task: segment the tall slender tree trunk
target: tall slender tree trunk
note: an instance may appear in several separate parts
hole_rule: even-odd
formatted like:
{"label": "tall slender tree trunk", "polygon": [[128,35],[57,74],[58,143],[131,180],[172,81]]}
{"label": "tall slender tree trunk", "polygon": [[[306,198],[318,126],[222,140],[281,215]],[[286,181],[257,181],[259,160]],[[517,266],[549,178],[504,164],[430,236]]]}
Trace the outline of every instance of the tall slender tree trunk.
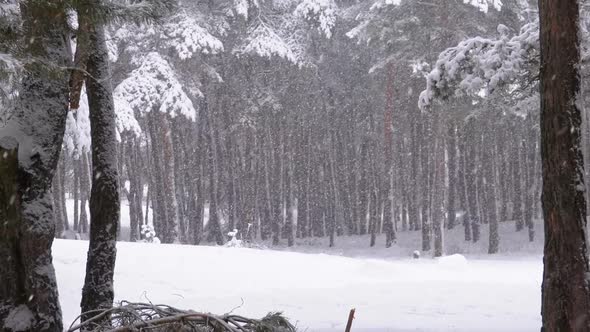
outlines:
{"label": "tall slender tree trunk", "polygon": [[139,210],[141,213],[141,207],[138,209],[136,204],[138,195],[140,195],[140,190],[138,187],[136,172],[140,172],[138,171],[134,156],[134,140],[132,136],[126,137],[128,154],[127,152],[125,159],[125,165],[127,170],[129,185],[129,189],[127,192],[127,198],[129,207],[130,227],[129,241],[134,242],[139,239],[139,224],[141,223],[141,219],[138,214]]}
{"label": "tall slender tree trunk", "polygon": [[92,146],[92,186],[90,200],[90,237],[85,280],[82,292],[81,308],[84,320],[96,315],[84,313],[94,310],[111,308],[114,296],[113,279],[116,256],[116,242],[120,213],[119,180],[118,165],[116,152],[117,148],[115,118],[115,113],[110,79],[111,75],[109,66],[108,53],[103,25],[93,22],[91,11],[81,10],[79,14],[80,29],[81,33],[88,33],[88,45],[77,45],[93,51],[89,55],[87,65],[89,77],[86,82],[90,119]]}
{"label": "tall slender tree trunk", "polygon": [[67,197],[66,182],[66,176],[67,178],[66,169],[66,162],[67,154],[66,156],[67,151],[63,149],[60,160],[58,163],[58,172],[60,175],[60,184],[59,182],[60,189],[60,193],[59,191],[60,197],[61,209],[63,216],[63,226],[65,231],[69,231],[70,227],[68,217],[66,202]]}
{"label": "tall slender tree trunk", "polygon": [[387,101],[386,110],[384,114],[384,138],[385,170],[384,201],[383,221],[386,234],[386,247],[389,248],[395,239],[395,228],[393,222],[394,189],[394,167],[393,156],[394,144],[393,140],[394,118],[394,67],[391,62],[388,66],[388,78],[386,95]]}
{"label": "tall slender tree trunk", "polygon": [[521,164],[520,151],[520,142],[514,142],[512,149],[512,179],[514,188],[513,209],[513,219],[515,222],[515,227],[516,231],[521,231],[524,227],[524,218],[522,202],[522,193]]}
{"label": "tall slender tree trunk", "polygon": [[152,185],[152,203],[153,214],[152,223],[157,236],[161,236],[164,242],[168,235],[168,212],[166,206],[166,196],[164,186],[164,168],[162,158],[162,144],[160,135],[160,131],[157,114],[158,110],[150,110],[149,114],[147,115],[150,138],[150,146],[152,166],[151,169]]}
{"label": "tall slender tree trunk", "polygon": [[418,180],[419,176],[419,160],[420,156],[419,151],[419,137],[418,130],[419,126],[414,120],[411,124],[411,163],[410,165],[411,169],[410,173],[411,175],[410,188],[411,193],[409,196],[409,224],[410,230],[421,230],[421,220],[418,201],[420,193]]}
{"label": "tall slender tree trunk", "polygon": [[447,169],[448,183],[447,206],[447,226],[450,230],[454,228],[456,220],[456,209],[455,205],[456,189],[456,180],[457,176],[456,169],[456,150],[457,152],[456,143],[456,125],[453,121],[449,121],[447,131]]}
{"label": "tall slender tree trunk", "polygon": [[[534,204],[535,194],[535,180],[536,160],[537,162],[536,154],[537,148],[535,131],[533,127],[532,119],[527,119],[527,126],[529,126],[526,132],[526,142],[525,157],[527,164],[525,180],[525,208],[524,212],[526,225],[528,230],[529,241],[533,243],[535,234],[533,221],[535,202]],[[532,115],[528,116],[532,118]]]}
{"label": "tall slender tree trunk", "polygon": [[172,141],[172,130],[170,126],[170,121],[167,115],[160,113],[160,120],[159,125],[161,136],[163,163],[163,172],[162,176],[167,216],[166,225],[166,231],[163,235],[163,242],[168,243],[177,243],[179,240],[179,208],[176,194],[175,181],[174,149]]}
{"label": "tall slender tree trunk", "polygon": [[78,157],[75,157],[73,163],[73,190],[74,210],[74,214],[73,227],[75,232],[79,233],[79,209],[80,175],[80,161]]}
{"label": "tall slender tree trunk", "polygon": [[[294,210],[293,202],[294,198],[292,186],[293,172],[293,157],[292,159],[290,148],[292,144],[287,144],[286,142],[288,152],[287,153],[285,184],[286,192],[285,196],[286,204],[286,215],[285,231],[287,234],[288,247],[292,247],[294,244],[294,232],[295,218],[293,208]],[[287,135],[286,141],[290,142],[291,140]]]}
{"label": "tall slender tree trunk", "polygon": [[497,133],[496,138],[496,142],[497,152],[496,156],[498,160],[499,166],[498,173],[498,177],[500,188],[501,202],[499,220],[501,222],[508,220],[508,213],[507,204],[509,200],[510,192],[508,187],[509,183],[508,178],[509,178],[508,169],[505,150],[506,150],[506,143],[507,137],[505,129],[501,129],[499,133]]}
{"label": "tall slender tree trunk", "polygon": [[58,238],[63,238],[65,234],[64,233],[64,214],[61,201],[61,175],[59,169],[59,161],[58,163],[58,167],[53,178],[51,187],[52,195],[53,215],[54,219],[56,236]]}
{"label": "tall slender tree trunk", "polygon": [[[493,254],[497,253],[499,249],[500,237],[498,229],[498,221],[495,190],[492,147],[484,147],[483,156],[484,172],[485,184],[484,188],[486,192],[486,201],[488,217],[489,231],[489,240],[488,253]],[[488,135],[486,142],[495,142],[495,138]]]}
{"label": "tall slender tree trunk", "polygon": [[581,113],[577,101],[580,91],[579,0],[540,0],[541,88],[541,147],[543,163],[543,189],[542,198],[545,227],[544,268],[542,288],[542,331],[590,331],[590,287],[589,280],[590,271],[588,255],[585,189],[583,181],[584,168],[581,147]]}
{"label": "tall slender tree trunk", "polygon": [[431,219],[429,215],[430,199],[430,194],[429,179],[430,175],[429,164],[429,139],[432,137],[431,132],[431,121],[428,115],[424,115],[424,120],[420,153],[421,159],[422,194],[421,201],[422,234],[422,251],[428,251],[431,249],[432,233],[432,228]]}
{"label": "tall slender tree trunk", "polygon": [[477,203],[477,166],[477,154],[475,141],[476,133],[475,135],[474,120],[465,125],[469,127],[465,130],[469,133],[466,137],[469,142],[467,147],[466,164],[466,193],[467,199],[472,233],[471,240],[475,242],[479,241],[480,235],[480,221]]}
{"label": "tall slender tree trunk", "polygon": [[89,169],[88,152],[84,151],[82,154],[80,168],[81,168],[80,177],[80,190],[81,194],[80,209],[80,219],[79,223],[80,229],[80,233],[87,234],[88,232],[88,216],[86,207],[89,199],[90,191],[90,180]]}
{"label": "tall slender tree trunk", "polygon": [[184,154],[183,148],[185,138],[183,134],[186,120],[177,117],[170,120],[171,126],[172,149],[173,173],[174,195],[173,197],[176,202],[177,220],[177,241],[181,243],[189,243],[187,236],[187,229],[186,225],[187,221],[186,209],[188,196],[187,193],[186,186],[191,184],[184,181],[184,168],[188,162],[187,158]]}
{"label": "tall slender tree trunk", "polygon": [[467,150],[466,152],[465,134],[466,128],[464,127],[458,130],[459,135],[458,136],[458,160],[459,164],[457,178],[457,189],[456,189],[459,199],[461,208],[463,212],[464,240],[467,241],[471,241],[471,227],[467,195],[467,188],[466,184],[467,180],[466,158]]}
{"label": "tall slender tree trunk", "polygon": [[207,225],[207,241],[214,242],[219,245],[224,244],[224,239],[219,218],[218,201],[218,184],[217,161],[218,153],[217,153],[214,130],[215,130],[213,119],[212,109],[210,107],[207,111],[207,128],[206,133],[209,147],[208,156],[208,160],[207,167],[208,165],[209,188],[209,219]]}

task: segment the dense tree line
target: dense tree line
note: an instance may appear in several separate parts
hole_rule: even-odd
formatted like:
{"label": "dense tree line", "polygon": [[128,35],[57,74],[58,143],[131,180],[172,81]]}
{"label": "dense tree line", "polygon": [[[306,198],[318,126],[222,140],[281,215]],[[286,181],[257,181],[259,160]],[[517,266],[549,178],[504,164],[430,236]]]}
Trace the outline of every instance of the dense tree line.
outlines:
{"label": "dense tree line", "polygon": [[[489,227],[489,254],[500,250],[499,223],[513,222],[515,231],[527,229],[528,241],[535,241],[535,219],[540,219],[540,191],[546,232],[542,313],[544,330],[583,330],[588,324],[589,285],[586,228],[587,182],[583,155],[590,141],[588,125],[584,124],[587,86],[579,77],[587,73],[588,14],[578,1],[541,1],[539,20],[527,1],[405,1],[379,0],[368,2],[322,0],[187,2],[172,10],[171,3],[156,1],[143,2],[0,0],[0,15],[0,85],[3,126],[0,130],[0,219],[1,285],[0,319],[4,330],[61,331],[62,325],[50,247],[54,236],[70,231],[65,197],[74,197],[73,232],[90,234],[86,279],[82,297],[82,312],[112,306],[116,233],[121,191],[130,207],[130,241],[140,240],[141,225],[151,222],[165,243],[223,243],[225,230],[238,229],[244,239],[294,243],[294,238],[328,237],[333,247],[339,235],[370,235],[370,246],[376,245],[377,234],[385,233],[388,248],[407,231],[421,232],[423,250],[443,255],[443,232],[462,226],[465,241],[481,241],[482,227]],[[85,209],[90,205],[90,225]]]}
{"label": "dense tree line", "polygon": [[[225,243],[225,232],[237,228],[243,238],[293,244],[295,238],[328,236],[333,246],[338,235],[371,234],[369,245],[374,245],[378,234],[385,233],[387,247],[406,232],[421,232],[423,249],[443,253],[442,233],[461,226],[466,241],[489,241],[490,254],[500,249],[498,223],[512,222],[516,231],[527,230],[530,242],[535,238],[535,219],[540,219],[540,168],[538,112],[512,90],[491,99],[470,96],[448,99],[434,110],[421,111],[417,102],[419,93],[426,88],[425,79],[441,52],[471,36],[495,38],[500,34],[516,34],[528,18],[522,14],[535,8],[522,3],[507,1],[500,9],[491,4],[479,9],[470,4],[441,1],[409,2],[289,1],[240,7],[231,2],[184,4],[183,11],[147,33],[143,26],[117,25],[110,28],[110,55],[116,69],[113,77],[120,138],[118,147],[121,190],[129,203],[130,241],[140,240],[140,226],[149,220],[164,243]],[[58,224],[68,228],[64,211],[66,193],[75,198],[75,230],[82,233],[87,222],[83,214],[88,195],[89,158],[84,139],[73,139],[74,143],[65,150],[59,190],[54,190]],[[489,227],[490,239],[481,239],[481,227]]]}

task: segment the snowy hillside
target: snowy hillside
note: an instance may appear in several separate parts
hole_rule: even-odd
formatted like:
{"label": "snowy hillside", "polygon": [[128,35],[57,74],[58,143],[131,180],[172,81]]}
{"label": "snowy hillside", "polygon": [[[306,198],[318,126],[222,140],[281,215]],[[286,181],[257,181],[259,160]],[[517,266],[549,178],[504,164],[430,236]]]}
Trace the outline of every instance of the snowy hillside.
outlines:
{"label": "snowy hillside", "polygon": [[[303,331],[343,331],[350,308],[358,309],[352,331],[538,331],[540,324],[540,289],[542,264],[540,256],[513,257],[495,256],[489,260],[464,258],[456,254],[439,260],[429,258],[384,260],[348,258],[322,254],[308,254],[277,251],[200,246],[158,245],[135,243],[118,243],[117,263],[115,273],[115,299],[169,304],[177,307],[221,314],[229,311],[254,317],[262,317],[269,311],[282,311]],[[68,325],[78,314],[88,245],[87,241],[56,240],[53,248],[64,320]]]}

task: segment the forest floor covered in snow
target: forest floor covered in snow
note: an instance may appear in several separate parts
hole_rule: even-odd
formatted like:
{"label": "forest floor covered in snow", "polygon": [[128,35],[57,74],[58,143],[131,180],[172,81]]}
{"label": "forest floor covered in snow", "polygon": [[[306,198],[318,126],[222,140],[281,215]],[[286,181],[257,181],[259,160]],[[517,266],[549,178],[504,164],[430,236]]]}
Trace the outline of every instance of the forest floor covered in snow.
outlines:
{"label": "forest floor covered in snow", "polygon": [[[515,253],[490,256],[479,254],[476,246],[463,255],[451,255],[437,260],[424,255],[419,259],[404,257],[411,248],[400,249],[404,242],[391,249],[380,247],[366,249],[369,237],[340,238],[340,247],[327,250],[322,241],[303,243],[292,249],[309,253],[268,250],[203,246],[165,245],[119,242],[115,280],[116,300],[164,303],[180,308],[223,314],[231,311],[254,318],[263,317],[268,311],[281,311],[295,323],[301,331],[343,331],[349,310],[354,307],[357,311],[352,331],[538,331],[540,324],[540,286],[542,274],[542,256],[531,248]],[[54,259],[65,322],[69,324],[78,314],[86,260],[87,241],[56,240],[53,247]]]}

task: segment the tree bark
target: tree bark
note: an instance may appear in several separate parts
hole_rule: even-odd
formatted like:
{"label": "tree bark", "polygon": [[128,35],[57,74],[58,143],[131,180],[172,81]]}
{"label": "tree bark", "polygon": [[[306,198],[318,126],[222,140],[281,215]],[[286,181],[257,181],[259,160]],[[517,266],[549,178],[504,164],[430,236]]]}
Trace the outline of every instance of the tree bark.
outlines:
{"label": "tree bark", "polygon": [[92,186],[90,198],[90,237],[86,270],[86,275],[81,299],[82,321],[91,317],[95,314],[84,314],[92,310],[105,309],[112,307],[114,294],[113,279],[116,256],[116,242],[117,232],[120,216],[119,175],[118,171],[115,114],[110,78],[111,76],[104,30],[104,26],[93,21],[92,11],[79,10],[80,33],[88,33],[88,45],[78,45],[78,47],[87,47],[93,52],[88,56],[87,69],[90,77],[86,81],[90,120],[92,147]]}
{"label": "tree bark", "polygon": [[588,258],[585,189],[583,180],[584,168],[581,146],[581,113],[576,99],[580,93],[579,0],[541,0],[539,4],[540,12],[541,73],[541,139],[543,166],[543,186],[542,201],[545,226],[544,265],[542,289],[542,331],[590,331],[590,287],[588,278],[590,271]]}
{"label": "tree bark", "polygon": [[[12,122],[6,128],[16,128],[22,133],[22,137],[14,137],[0,128],[0,181],[0,195],[5,196],[0,201],[0,326],[3,331],[15,331],[14,327],[6,323],[5,318],[16,310],[27,310],[33,315],[33,322],[24,330],[39,332],[61,332],[63,328],[56,280],[51,251],[55,230],[52,214],[50,187],[57,165],[64,135],[68,101],[68,73],[60,68],[69,66],[71,56],[67,47],[66,17],[64,8],[58,4],[41,1],[26,0],[20,3],[23,32],[22,50],[24,57],[31,60],[25,63],[19,93],[19,106],[13,114]],[[46,64],[53,64],[50,69]]]}

